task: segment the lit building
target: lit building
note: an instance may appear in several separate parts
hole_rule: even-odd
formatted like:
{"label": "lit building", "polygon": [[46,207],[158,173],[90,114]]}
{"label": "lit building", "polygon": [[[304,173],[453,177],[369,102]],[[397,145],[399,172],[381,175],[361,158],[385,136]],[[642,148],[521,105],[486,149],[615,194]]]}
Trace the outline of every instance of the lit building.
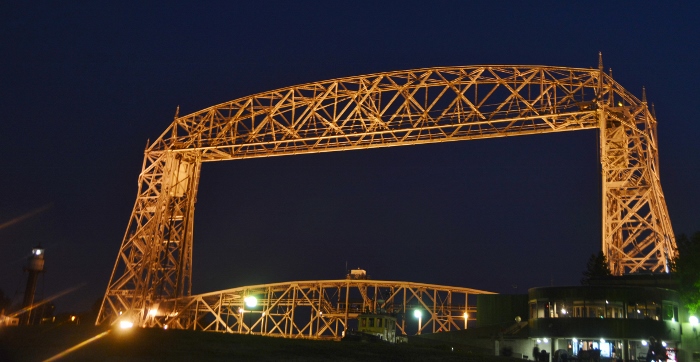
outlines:
{"label": "lit building", "polygon": [[495,354],[506,355],[532,360],[536,360],[533,352],[545,350],[544,361],[560,362],[560,354],[577,360],[628,361],[645,361],[649,350],[649,342],[652,337],[666,349],[669,360],[687,362],[700,360],[700,337],[697,330],[697,316],[691,316],[681,303],[677,287],[669,275],[632,275],[598,280],[591,286],[544,287],[528,289],[528,295],[479,295],[477,304],[478,316],[476,329],[493,329],[491,336]]}
{"label": "lit building", "polygon": [[665,345],[670,360],[675,360],[676,352],[681,340],[681,326],[679,320],[679,292],[665,288],[625,286],[583,286],[579,287],[550,287],[529,289],[529,313],[528,320],[531,345],[551,352],[566,351],[567,356],[586,357],[591,356],[603,358],[631,360],[645,360],[649,346],[648,342],[651,337]]}

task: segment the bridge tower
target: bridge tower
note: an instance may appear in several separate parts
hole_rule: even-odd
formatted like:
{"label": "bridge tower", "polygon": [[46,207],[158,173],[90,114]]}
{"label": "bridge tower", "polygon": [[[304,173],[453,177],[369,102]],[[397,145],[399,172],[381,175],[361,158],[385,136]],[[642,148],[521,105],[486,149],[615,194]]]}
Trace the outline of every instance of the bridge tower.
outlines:
{"label": "bridge tower", "polygon": [[[602,204],[603,212],[602,249],[613,275],[620,275],[642,271],[669,272],[669,264],[676,254],[676,244],[660,182],[658,153],[657,122],[647,104],[646,93],[643,88],[641,102],[616,92],[600,92],[607,95],[598,98],[597,102],[599,126],[602,179]],[[602,58],[599,62],[599,72],[603,72]],[[612,69],[608,77],[612,82]]]}

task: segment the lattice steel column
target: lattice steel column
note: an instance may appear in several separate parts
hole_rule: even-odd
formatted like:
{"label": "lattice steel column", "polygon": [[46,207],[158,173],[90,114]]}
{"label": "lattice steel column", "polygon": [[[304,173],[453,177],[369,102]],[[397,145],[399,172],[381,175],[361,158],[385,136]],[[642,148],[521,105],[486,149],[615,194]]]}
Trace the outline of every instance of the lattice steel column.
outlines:
{"label": "lattice steel column", "polygon": [[98,318],[98,323],[116,318],[123,313],[131,314],[130,318],[135,321],[143,321],[149,311],[159,300],[191,295],[192,257],[192,242],[194,207],[201,165],[196,153],[176,153],[169,151],[154,152],[146,151],[143,168],[139,178],[139,190],[124,240],[120,249]]}
{"label": "lattice steel column", "polygon": [[669,262],[676,256],[675,240],[659,179],[658,164],[658,150],[656,140],[656,121],[650,113],[644,96],[641,102],[616,89],[617,85],[609,77],[606,81],[609,87],[605,101],[599,100],[599,111],[602,175],[603,239],[603,251],[607,258],[611,272],[615,275],[644,271],[659,272],[668,272]]}

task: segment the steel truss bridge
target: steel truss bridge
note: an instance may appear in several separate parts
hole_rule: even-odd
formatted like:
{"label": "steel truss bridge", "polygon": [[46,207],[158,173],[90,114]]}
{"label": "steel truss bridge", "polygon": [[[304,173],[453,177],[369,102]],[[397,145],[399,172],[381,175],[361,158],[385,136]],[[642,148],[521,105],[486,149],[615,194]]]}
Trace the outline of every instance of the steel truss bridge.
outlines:
{"label": "steel truss bridge", "polygon": [[[469,295],[494,293],[472,289],[408,282],[346,279],[342,280],[300,281],[241,287],[193,296],[161,301],[146,311],[146,325],[155,327],[251,334],[292,338],[331,339],[340,339],[347,328],[357,328],[353,323],[359,314],[379,312],[392,314],[397,317],[397,331],[404,334],[445,331],[466,328],[466,318],[474,318],[476,309],[468,306]],[[416,308],[424,312],[420,331],[412,324],[410,332],[406,322]],[[257,298],[257,305],[249,308],[244,301],[249,295]]]}
{"label": "steel truss bridge", "polygon": [[236,99],[184,116],[178,116],[159,138],[146,148],[136,199],[96,323],[113,320],[121,313],[145,325],[150,307],[165,300],[191,298],[194,212],[201,166],[206,162],[480,139],[595,129],[599,131],[602,187],[602,249],[614,274],[667,271],[677,249],[659,177],[657,122],[643,92],[641,101],[604,72],[601,57],[597,69],[538,66],[491,65],[432,68],[388,72],[343,78],[288,87]]}

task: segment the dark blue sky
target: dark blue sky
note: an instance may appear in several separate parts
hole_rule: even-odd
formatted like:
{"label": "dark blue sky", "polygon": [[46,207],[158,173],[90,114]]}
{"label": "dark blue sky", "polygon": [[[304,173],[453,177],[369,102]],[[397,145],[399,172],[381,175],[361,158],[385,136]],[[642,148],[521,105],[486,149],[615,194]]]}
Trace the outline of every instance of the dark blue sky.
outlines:
{"label": "dark blue sky", "polygon": [[[358,74],[424,67],[483,64],[522,64],[596,67],[598,51],[602,51],[606,69],[612,67],[615,79],[639,97],[645,85],[649,101],[657,105],[662,183],[676,234],[700,231],[700,123],[697,114],[700,54],[699,6],[695,4],[654,4],[650,2],[500,2],[496,1],[394,2],[201,2],[170,4],[66,1],[0,3],[0,224],[50,203],[51,209],[0,231],[0,289],[19,300],[25,278],[21,268],[32,247],[40,242],[46,249],[46,274],[38,289],[46,296],[83,282],[87,286],[56,302],[60,310],[85,310],[103,294],[132,208],[146,141],[155,139],[171,122],[178,104],[182,115],[246,95],[291,85]],[[586,131],[540,136],[204,164],[197,206],[194,251],[194,293],[198,293],[256,283],[342,278],[345,266],[365,268],[374,279],[404,280],[469,287],[507,293],[538,286],[577,284],[588,257],[599,250],[601,209],[597,132]]]}

